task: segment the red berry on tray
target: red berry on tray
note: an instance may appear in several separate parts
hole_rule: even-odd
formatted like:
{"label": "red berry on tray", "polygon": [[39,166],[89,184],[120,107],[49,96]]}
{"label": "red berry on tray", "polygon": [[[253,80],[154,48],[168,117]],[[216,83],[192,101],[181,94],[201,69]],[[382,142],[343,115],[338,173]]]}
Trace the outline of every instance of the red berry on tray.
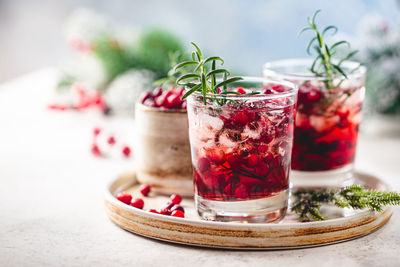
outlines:
{"label": "red berry on tray", "polygon": [[102,154],[97,144],[93,143],[95,144],[92,144],[91,150],[92,154],[98,157],[100,157]]}
{"label": "red berry on tray", "polygon": [[141,100],[139,101],[143,104],[144,104],[146,100],[151,99],[153,98],[153,94],[152,96],[151,92],[143,92],[140,97]]}
{"label": "red berry on tray", "polygon": [[172,213],[170,209],[165,208],[163,209],[159,212],[159,213],[163,215],[167,215],[168,216],[172,214],[170,213]]}
{"label": "red berry on tray", "polygon": [[141,185],[139,189],[140,189],[141,194],[144,196],[148,196],[149,192],[150,194],[151,188],[149,185],[145,184],[144,184],[142,185]]}
{"label": "red berry on tray", "polygon": [[172,203],[177,205],[181,203],[182,199],[182,197],[178,194],[172,194],[170,197]]}
{"label": "red berry on tray", "polygon": [[132,199],[132,195],[128,193],[124,192],[120,192],[119,194],[118,192],[117,199],[120,201],[128,205],[131,203]]}
{"label": "red berry on tray", "polygon": [[144,205],[144,203],[143,199],[139,198],[134,199],[131,203],[131,207],[132,206],[139,209],[143,209]]}
{"label": "red berry on tray", "polygon": [[181,212],[185,213],[185,211],[183,207],[179,205],[175,205],[171,210],[172,212],[176,210],[180,210]]}
{"label": "red berry on tray", "polygon": [[123,155],[126,157],[130,157],[131,151],[130,147],[128,146],[124,146],[122,150]]}
{"label": "red berry on tray", "polygon": [[109,136],[107,140],[107,142],[109,145],[113,145],[117,142],[116,141],[114,136]]}
{"label": "red berry on tray", "polygon": [[149,212],[153,213],[157,213],[158,215],[158,211],[155,209],[150,209]]}
{"label": "red berry on tray", "polygon": [[179,210],[174,210],[171,214],[171,216],[175,217],[179,217],[183,218],[185,217],[183,212]]}

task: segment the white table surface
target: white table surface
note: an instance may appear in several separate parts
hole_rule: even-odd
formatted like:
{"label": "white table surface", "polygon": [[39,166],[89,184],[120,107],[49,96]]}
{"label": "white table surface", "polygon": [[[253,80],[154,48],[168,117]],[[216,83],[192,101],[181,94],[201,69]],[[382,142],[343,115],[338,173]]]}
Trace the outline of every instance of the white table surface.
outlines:
{"label": "white table surface", "polygon": [[[57,73],[54,69],[43,69],[0,85],[0,266],[220,266],[336,266],[400,266],[400,213],[398,207],[387,225],[368,236],[351,241],[321,247],[281,251],[234,251],[191,247],[152,240],[126,232],[109,221],[104,211],[103,194],[106,184],[120,173],[131,169],[133,160],[95,158],[89,152],[93,127],[97,125],[114,130],[128,138],[133,130],[133,120],[128,118],[105,119],[95,113],[53,112],[45,108],[53,96]],[[400,192],[400,120],[367,119],[364,133],[360,137],[356,164],[357,168],[380,176],[396,190]]]}

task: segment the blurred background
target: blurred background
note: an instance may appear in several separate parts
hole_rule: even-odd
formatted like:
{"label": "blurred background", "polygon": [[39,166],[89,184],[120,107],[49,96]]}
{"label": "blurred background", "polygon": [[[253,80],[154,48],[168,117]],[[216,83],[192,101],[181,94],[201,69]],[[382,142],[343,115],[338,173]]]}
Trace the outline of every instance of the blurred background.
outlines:
{"label": "blurred background", "polygon": [[[194,41],[210,54],[222,56],[227,61],[227,66],[242,74],[261,75],[261,65],[267,61],[283,58],[307,56],[305,48],[310,35],[296,36],[300,29],[306,25],[306,18],[318,9],[323,9],[316,22],[322,27],[332,23],[339,27],[339,37],[349,40],[355,48],[360,49],[359,59],[378,71],[371,71],[376,76],[369,75],[367,86],[373,99],[380,93],[384,98],[383,103],[375,103],[379,112],[392,113],[400,113],[400,78],[397,77],[400,69],[399,50],[400,42],[399,13],[399,2],[394,0],[347,0],[325,1],[308,0],[298,1],[283,0],[279,1],[265,0],[243,1],[238,0],[204,1],[188,1],[182,0],[162,1],[148,0],[144,1],[120,0],[115,1],[99,0],[65,0],[61,1],[39,0],[0,0],[0,82],[45,66],[59,66],[66,75],[61,80],[62,86],[67,85],[80,75],[91,81],[91,86],[105,88],[116,77],[131,68],[144,67],[156,73],[156,78],[166,75],[167,62],[156,62],[159,66],[164,64],[164,69],[155,69],[150,66],[134,65],[120,65],[121,61],[129,61],[122,55],[116,55],[112,51],[97,49],[95,58],[100,60],[104,69],[97,68],[91,59],[82,59],[82,52],[91,51],[95,43],[97,48],[106,42],[111,41],[131,55],[141,49],[141,54],[146,54],[147,44],[154,43],[154,39],[165,33],[162,39],[167,50],[172,47],[184,51],[190,49],[189,42]],[[149,62],[149,58],[139,59],[135,61]],[[98,78],[102,75],[108,77]]]}

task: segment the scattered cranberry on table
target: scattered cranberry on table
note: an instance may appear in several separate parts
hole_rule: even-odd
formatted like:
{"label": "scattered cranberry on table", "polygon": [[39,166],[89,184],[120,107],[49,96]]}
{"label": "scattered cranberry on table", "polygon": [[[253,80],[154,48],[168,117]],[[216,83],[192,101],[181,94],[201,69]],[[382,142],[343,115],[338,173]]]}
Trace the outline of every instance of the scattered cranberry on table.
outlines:
{"label": "scattered cranberry on table", "polygon": [[117,199],[122,202],[128,205],[131,203],[132,199],[132,195],[128,193],[124,192],[120,192],[117,196]]}
{"label": "scattered cranberry on table", "polygon": [[170,197],[172,203],[177,205],[181,203],[182,199],[182,197],[178,194],[172,194]]}
{"label": "scattered cranberry on table", "polygon": [[165,90],[161,88],[157,88],[150,92],[143,92],[140,99],[140,102],[145,105],[151,107],[169,109],[186,109],[186,101],[181,99],[184,93],[184,88],[173,88]]}
{"label": "scattered cranberry on table", "polygon": [[131,203],[131,207],[132,206],[139,209],[143,209],[144,205],[144,203],[143,199],[139,198],[134,199]]}
{"label": "scattered cranberry on table", "polygon": [[93,143],[95,144],[92,144],[91,151],[93,155],[98,157],[102,156],[102,154],[97,144]]}
{"label": "scattered cranberry on table", "polygon": [[151,188],[150,186],[146,184],[142,184],[140,187],[140,191],[143,196],[148,196],[149,192],[150,194]]}
{"label": "scattered cranberry on table", "polygon": [[113,145],[117,142],[116,141],[114,136],[109,136],[107,140],[107,142],[109,145]]}
{"label": "scattered cranberry on table", "polygon": [[124,146],[122,150],[123,155],[126,157],[130,157],[131,151],[130,147],[128,146]]}

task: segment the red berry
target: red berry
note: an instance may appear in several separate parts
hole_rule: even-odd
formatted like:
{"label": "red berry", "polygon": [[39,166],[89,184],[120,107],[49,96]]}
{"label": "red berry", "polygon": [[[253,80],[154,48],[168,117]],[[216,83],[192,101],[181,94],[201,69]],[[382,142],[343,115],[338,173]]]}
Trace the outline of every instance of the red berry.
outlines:
{"label": "red berry", "polygon": [[155,98],[160,96],[163,92],[163,89],[161,87],[157,87],[159,88],[155,88],[153,91],[153,94]]}
{"label": "red berry", "polygon": [[183,212],[179,210],[174,210],[171,214],[171,216],[175,217],[179,217],[183,218],[185,217]]}
{"label": "red berry", "polygon": [[208,159],[206,158],[199,158],[198,161],[198,169],[200,172],[204,172],[208,170],[210,167],[210,163]]}
{"label": "red berry", "polygon": [[250,193],[250,191],[248,187],[242,184],[240,186],[236,188],[235,192],[235,196],[238,198],[245,198],[249,197]]}
{"label": "red berry", "polygon": [[225,161],[225,154],[223,150],[216,148],[211,150],[207,153],[207,155],[208,159],[215,164],[219,165],[224,163]]}
{"label": "red berry", "polygon": [[260,162],[255,168],[255,174],[258,176],[264,176],[268,174],[269,170],[268,164],[264,163],[265,162]]}
{"label": "red berry", "polygon": [[239,168],[242,164],[243,161],[241,157],[236,153],[230,153],[232,154],[228,154],[226,158],[228,162],[232,169],[233,168]]}
{"label": "red berry", "polygon": [[154,209],[150,209],[149,212],[153,213],[157,213],[158,215],[158,211]]}
{"label": "red berry", "polygon": [[231,119],[232,121],[235,125],[244,126],[248,123],[248,118],[244,112],[238,112],[233,115]]}
{"label": "red berry", "polygon": [[114,136],[109,136],[107,140],[107,143],[110,145],[114,145],[116,142]]}
{"label": "red berry", "polygon": [[91,151],[94,156],[100,157],[102,154],[97,144],[93,143],[95,144],[92,144]]}
{"label": "red berry", "polygon": [[248,167],[254,167],[258,164],[258,160],[259,161],[257,156],[253,154],[250,154],[246,159],[246,163]]}
{"label": "red berry", "polygon": [[120,192],[119,194],[118,192],[117,199],[120,201],[128,205],[131,203],[132,198],[131,194],[129,194],[125,192]]}
{"label": "red berry", "polygon": [[174,94],[170,95],[167,99],[169,108],[179,108],[182,103],[181,96],[179,95]]}
{"label": "red berry", "polygon": [[150,194],[151,188],[149,185],[145,184],[144,184],[142,185],[141,185],[139,189],[140,189],[141,194],[144,196],[148,196],[149,192]]}
{"label": "red berry", "polygon": [[171,215],[171,213],[172,213],[170,209],[167,209],[166,208],[162,209],[159,213],[159,214],[166,215]]}
{"label": "red berry", "polygon": [[269,146],[265,144],[260,144],[257,148],[258,152],[260,153],[264,153],[268,152]]}
{"label": "red berry", "polygon": [[243,88],[239,87],[238,89],[237,87],[237,92],[241,94],[246,94],[246,92]]}
{"label": "red berry", "polygon": [[100,134],[101,130],[100,128],[96,127],[93,129],[93,135],[96,137]]}
{"label": "red berry", "polygon": [[172,211],[179,210],[184,213],[185,213],[184,208],[182,206],[178,205],[174,206],[171,210]]}
{"label": "red berry", "polygon": [[123,155],[126,157],[130,157],[131,151],[130,147],[126,146],[124,146],[122,150]]}
{"label": "red berry", "polygon": [[182,197],[178,194],[172,194],[170,197],[172,203],[173,203],[177,205],[181,203],[182,199]]}
{"label": "red berry", "polygon": [[143,105],[147,99],[149,99],[153,98],[153,96],[151,92],[142,92],[141,96],[140,97],[140,101]]}
{"label": "red berry", "polygon": [[163,209],[172,210],[172,208],[173,208],[175,204],[171,202],[168,202],[166,207]]}
{"label": "red berry", "polygon": [[132,206],[139,209],[143,209],[144,205],[144,203],[143,199],[139,198],[134,199],[131,203],[131,207]]}
{"label": "red berry", "polygon": [[322,94],[319,90],[315,88],[310,88],[312,89],[308,92],[306,96],[308,101],[315,102],[319,101],[321,99],[322,95]]}

